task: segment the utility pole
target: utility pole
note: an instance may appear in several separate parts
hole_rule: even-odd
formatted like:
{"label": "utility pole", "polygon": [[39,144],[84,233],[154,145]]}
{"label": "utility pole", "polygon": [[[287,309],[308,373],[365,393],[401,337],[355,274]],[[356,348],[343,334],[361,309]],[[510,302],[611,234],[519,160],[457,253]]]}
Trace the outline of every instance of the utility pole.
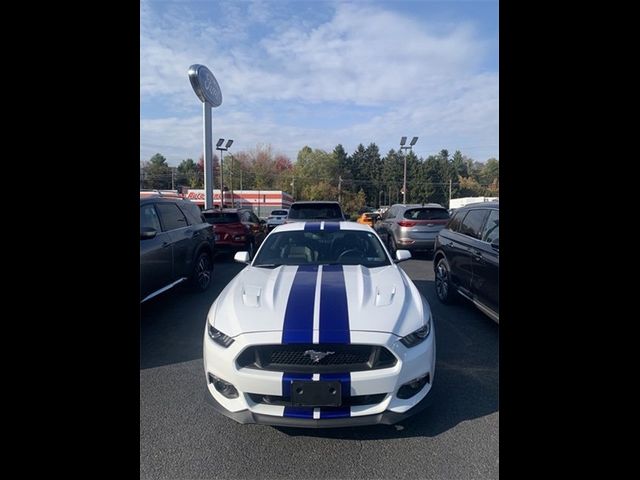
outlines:
{"label": "utility pole", "polygon": [[450,210],[450,204],[452,193],[452,179],[450,179],[449,184],[449,203],[448,207]]}
{"label": "utility pole", "polygon": [[296,176],[292,177],[292,181],[290,185],[292,186],[292,196],[295,201],[295,177]]}
{"label": "utility pole", "polygon": [[174,171],[175,173],[174,167],[171,167],[171,189],[173,190],[175,189],[174,182]]}
{"label": "utility pole", "polygon": [[343,177],[339,176],[338,193],[338,202],[341,203],[341,188],[342,178]]}

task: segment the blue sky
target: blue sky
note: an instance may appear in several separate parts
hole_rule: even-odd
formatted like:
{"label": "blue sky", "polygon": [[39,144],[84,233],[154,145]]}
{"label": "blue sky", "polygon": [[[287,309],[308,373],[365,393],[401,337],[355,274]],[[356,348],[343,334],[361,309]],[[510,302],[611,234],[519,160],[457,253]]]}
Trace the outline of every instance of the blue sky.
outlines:
{"label": "blue sky", "polygon": [[202,153],[202,108],[189,83],[187,69],[196,62],[211,68],[222,90],[223,104],[213,110],[213,139],[234,138],[232,151],[249,151],[259,145],[270,145],[275,153],[284,153],[295,161],[298,152],[304,145],[330,151],[340,142],[350,154],[360,144],[376,143],[383,155],[391,148],[398,148],[400,136],[420,136],[413,151],[423,157],[445,148],[452,152],[458,149],[479,162],[498,155],[498,2],[486,0],[464,1],[330,1],[310,0],[212,1],[141,1],[140,34],[140,160],[148,160],[154,153],[162,153],[172,166],[187,158],[197,159]]}

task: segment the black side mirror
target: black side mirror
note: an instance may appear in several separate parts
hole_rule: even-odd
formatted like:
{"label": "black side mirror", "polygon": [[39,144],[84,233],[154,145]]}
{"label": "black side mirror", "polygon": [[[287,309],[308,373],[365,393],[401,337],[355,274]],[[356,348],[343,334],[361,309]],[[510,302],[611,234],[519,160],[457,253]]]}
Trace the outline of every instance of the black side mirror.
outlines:
{"label": "black side mirror", "polygon": [[140,232],[140,238],[141,240],[150,239],[154,238],[157,234],[157,230],[151,227],[141,227]]}
{"label": "black side mirror", "polygon": [[491,247],[494,249],[499,251],[499,238],[498,238],[491,243]]}

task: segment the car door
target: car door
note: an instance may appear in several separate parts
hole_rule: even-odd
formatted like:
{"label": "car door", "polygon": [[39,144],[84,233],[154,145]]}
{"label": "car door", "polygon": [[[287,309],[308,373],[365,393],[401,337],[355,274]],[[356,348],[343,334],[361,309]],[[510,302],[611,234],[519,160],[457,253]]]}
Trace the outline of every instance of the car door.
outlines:
{"label": "car door", "polygon": [[378,232],[382,239],[384,240],[385,244],[388,244],[391,226],[396,213],[398,211],[398,207],[391,207],[384,215],[379,223],[379,227]]}
{"label": "car door", "polygon": [[154,238],[144,239],[140,240],[140,295],[141,300],[150,294],[158,290],[171,283],[172,273],[173,255],[171,239],[169,233],[164,231],[153,203],[147,203],[140,206],[140,227],[152,227],[158,232]]}
{"label": "car door", "polygon": [[493,311],[499,313],[499,250],[491,243],[499,242],[499,209],[490,209],[479,239],[473,248],[472,254],[473,268],[472,286],[471,290],[475,299]]}
{"label": "car door", "polygon": [[452,234],[447,240],[447,248],[451,253],[448,258],[450,264],[452,280],[465,294],[472,296],[471,287],[473,272],[473,263],[472,252],[475,248],[480,235],[481,230],[488,213],[487,209],[470,209],[464,216],[459,227],[459,231]]}
{"label": "car door", "polygon": [[193,229],[190,229],[187,221],[184,215],[175,203],[171,202],[159,202],[156,205],[163,227],[169,234],[173,250],[173,263],[172,278],[174,281],[188,276],[190,272],[192,259],[191,248]]}
{"label": "car door", "polygon": [[254,235],[256,246],[259,246],[265,237],[265,228],[258,217],[252,212],[248,210],[248,221],[253,235]]}

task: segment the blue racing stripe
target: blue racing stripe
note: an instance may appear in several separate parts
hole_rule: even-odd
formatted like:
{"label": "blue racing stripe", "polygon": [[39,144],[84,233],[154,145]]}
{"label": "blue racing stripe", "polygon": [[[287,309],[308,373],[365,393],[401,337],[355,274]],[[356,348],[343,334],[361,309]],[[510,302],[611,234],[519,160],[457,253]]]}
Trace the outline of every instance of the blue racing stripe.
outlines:
{"label": "blue racing stripe", "polygon": [[290,291],[284,319],[282,341],[283,344],[299,343],[312,343],[313,337],[313,317],[316,283],[317,283],[318,265],[300,265],[297,271]]}
{"label": "blue racing stripe", "polygon": [[[329,373],[320,375],[320,381],[340,381],[341,385],[342,399],[342,403],[346,403],[346,400],[351,397],[350,388],[351,386],[350,373]],[[320,412],[320,419],[333,418],[346,418],[350,417],[350,406],[342,406],[340,407],[321,407]]]}
{"label": "blue racing stripe", "polygon": [[333,343],[346,344],[350,343],[350,332],[345,282],[343,269],[342,265],[337,265],[333,264],[324,266],[322,272],[320,299],[319,322],[319,343]]}
{"label": "blue racing stripe", "polygon": [[320,231],[321,222],[305,222],[304,231]]}
{"label": "blue racing stripe", "polygon": [[325,222],[324,225],[324,231],[330,231],[328,232],[336,231],[340,230],[340,226],[339,222]]}
{"label": "blue racing stripe", "polygon": [[[295,380],[312,380],[312,374],[298,373],[284,373],[282,380],[282,395],[284,400],[289,400],[291,397],[291,382]],[[313,418],[313,407],[303,407],[285,406],[283,415],[284,417],[303,418]]]}

